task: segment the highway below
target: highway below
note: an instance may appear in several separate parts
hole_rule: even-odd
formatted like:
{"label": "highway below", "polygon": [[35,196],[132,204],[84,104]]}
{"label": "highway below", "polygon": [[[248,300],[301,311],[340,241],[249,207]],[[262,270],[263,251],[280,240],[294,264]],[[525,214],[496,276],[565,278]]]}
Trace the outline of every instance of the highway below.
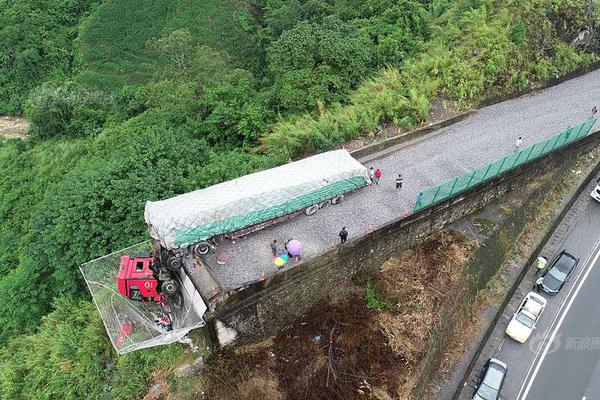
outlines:
{"label": "highway below", "polygon": [[[498,358],[508,365],[508,373],[502,393],[502,398],[508,400],[600,400],[600,209],[600,205],[588,195],[595,184],[595,179],[577,200],[541,254],[550,259],[563,249],[580,258],[577,268],[556,296],[543,295],[549,302],[533,334],[525,344],[517,343],[504,333],[509,321],[525,294],[532,289],[533,276],[527,277],[515,294],[495,328],[471,375],[470,380],[478,374],[482,364],[490,357]],[[466,387],[459,399],[470,399],[473,387]]]}

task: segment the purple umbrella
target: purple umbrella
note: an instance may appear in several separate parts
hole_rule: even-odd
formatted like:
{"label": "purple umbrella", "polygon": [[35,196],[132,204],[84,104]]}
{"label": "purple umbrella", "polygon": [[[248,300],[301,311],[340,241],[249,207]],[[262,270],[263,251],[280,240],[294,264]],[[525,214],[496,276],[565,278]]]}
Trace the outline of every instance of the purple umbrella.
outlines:
{"label": "purple umbrella", "polygon": [[292,240],[287,243],[287,250],[291,256],[297,256],[301,254],[302,252],[302,247],[301,243],[297,240]]}

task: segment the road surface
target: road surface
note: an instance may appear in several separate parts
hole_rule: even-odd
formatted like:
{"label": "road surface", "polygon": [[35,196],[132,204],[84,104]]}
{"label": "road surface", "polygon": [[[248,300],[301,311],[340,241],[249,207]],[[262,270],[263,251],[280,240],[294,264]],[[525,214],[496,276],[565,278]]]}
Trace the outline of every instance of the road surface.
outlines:
{"label": "road surface", "polygon": [[[478,361],[470,379],[474,378],[487,358],[494,357],[507,363],[509,371],[502,393],[503,399],[526,400],[600,400],[600,292],[598,288],[600,282],[600,204],[590,198],[589,193],[595,184],[594,180],[578,199],[541,254],[550,258],[563,249],[580,258],[580,264],[557,296],[542,295],[549,301],[534,332],[525,344],[516,343],[504,333],[509,320],[525,295],[531,288],[532,276],[527,277],[507,307]],[[472,388],[466,387],[459,399],[470,399]]]}
{"label": "road surface", "polygon": [[[522,148],[563,131],[568,126],[581,122],[590,117],[592,107],[600,104],[600,69],[583,76],[533,94],[483,108],[465,120],[441,130],[436,134],[419,140],[384,157],[368,163],[383,171],[382,185],[365,188],[348,196],[340,205],[327,207],[311,217],[302,215],[292,220],[266,229],[232,243],[224,243],[217,254],[210,256],[205,260],[225,289],[234,288],[278,272],[274,266],[269,245],[274,239],[284,242],[290,239],[300,240],[304,248],[303,261],[324,253],[339,242],[338,233],[343,226],[347,227],[350,240],[406,214],[413,206],[417,195],[420,191],[487,164],[513,151],[515,142],[519,136],[523,136]],[[405,179],[403,188],[399,191],[394,188],[394,180],[397,173],[402,173]],[[224,264],[218,265],[216,257]]]}

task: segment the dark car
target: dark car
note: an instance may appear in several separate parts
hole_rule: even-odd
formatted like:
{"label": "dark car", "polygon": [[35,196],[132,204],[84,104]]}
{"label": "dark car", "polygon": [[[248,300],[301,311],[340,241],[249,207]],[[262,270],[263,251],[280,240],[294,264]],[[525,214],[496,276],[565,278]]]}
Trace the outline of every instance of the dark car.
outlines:
{"label": "dark car", "polygon": [[486,363],[479,377],[476,381],[476,387],[471,400],[499,400],[501,391],[507,372],[507,365],[501,361],[491,357]]}
{"label": "dark car", "polygon": [[570,254],[565,250],[564,250],[557,255],[549,267],[542,276],[542,279],[539,288],[549,295],[553,295],[557,294],[574,270],[578,264],[579,260],[580,259]]}

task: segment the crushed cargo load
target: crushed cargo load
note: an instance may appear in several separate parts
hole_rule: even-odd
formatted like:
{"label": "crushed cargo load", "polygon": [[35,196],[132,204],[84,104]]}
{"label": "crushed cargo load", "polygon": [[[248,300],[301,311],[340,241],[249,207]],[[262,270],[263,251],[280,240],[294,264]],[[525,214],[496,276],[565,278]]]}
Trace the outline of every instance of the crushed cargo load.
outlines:
{"label": "crushed cargo load", "polygon": [[315,206],[327,201],[336,204],[344,194],[366,186],[369,181],[367,169],[350,155],[346,150],[335,150],[248,175],[216,185],[161,201],[147,202],[145,208],[145,218],[151,237],[167,250],[175,250],[222,235],[228,234],[311,207]]}

